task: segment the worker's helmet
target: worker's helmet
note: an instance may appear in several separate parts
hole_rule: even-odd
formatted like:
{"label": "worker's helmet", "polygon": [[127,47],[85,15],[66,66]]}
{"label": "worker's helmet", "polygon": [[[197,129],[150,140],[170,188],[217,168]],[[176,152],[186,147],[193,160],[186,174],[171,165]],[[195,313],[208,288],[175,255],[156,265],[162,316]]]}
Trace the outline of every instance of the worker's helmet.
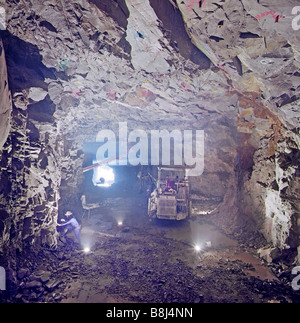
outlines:
{"label": "worker's helmet", "polygon": [[71,211],[67,211],[65,214],[66,216],[71,215],[72,215],[72,212]]}

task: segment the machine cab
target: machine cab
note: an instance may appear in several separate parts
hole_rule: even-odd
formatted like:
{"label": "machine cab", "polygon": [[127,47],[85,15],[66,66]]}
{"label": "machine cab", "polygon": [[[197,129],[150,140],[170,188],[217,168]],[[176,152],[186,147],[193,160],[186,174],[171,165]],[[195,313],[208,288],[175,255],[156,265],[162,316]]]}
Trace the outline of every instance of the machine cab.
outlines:
{"label": "machine cab", "polygon": [[148,200],[148,214],[151,219],[158,218],[158,219],[179,220],[187,218],[190,214],[191,205],[189,195],[189,183],[186,174],[186,168],[166,167],[158,167],[158,176],[157,185]]}

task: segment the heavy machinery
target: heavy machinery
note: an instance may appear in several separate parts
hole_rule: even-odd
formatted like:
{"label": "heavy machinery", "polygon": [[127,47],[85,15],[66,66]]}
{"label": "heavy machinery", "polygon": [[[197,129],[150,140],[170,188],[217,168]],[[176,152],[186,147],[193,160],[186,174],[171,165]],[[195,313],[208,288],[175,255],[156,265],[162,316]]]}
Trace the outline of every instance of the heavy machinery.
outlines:
{"label": "heavy machinery", "polygon": [[186,168],[166,167],[158,167],[158,175],[157,186],[148,198],[148,214],[151,219],[156,219],[181,220],[190,216],[191,208],[191,203],[189,195],[189,183],[186,174]]}

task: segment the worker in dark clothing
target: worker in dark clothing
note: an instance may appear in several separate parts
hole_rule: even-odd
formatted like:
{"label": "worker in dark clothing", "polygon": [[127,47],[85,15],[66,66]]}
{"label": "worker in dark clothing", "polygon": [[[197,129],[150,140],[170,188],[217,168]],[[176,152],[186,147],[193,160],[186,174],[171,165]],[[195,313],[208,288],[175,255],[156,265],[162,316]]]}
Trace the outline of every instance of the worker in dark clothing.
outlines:
{"label": "worker in dark clothing", "polygon": [[60,220],[64,223],[57,224],[57,226],[61,227],[65,227],[66,231],[65,230],[65,234],[69,231],[74,231],[75,236],[79,244],[81,245],[80,231],[81,227],[81,226],[73,215],[71,211],[67,211],[65,214],[67,221],[64,219]]}
{"label": "worker in dark clothing", "polygon": [[168,174],[167,176],[166,185],[166,189],[167,191],[174,190],[175,188],[175,182],[174,180],[170,180],[170,178]]}

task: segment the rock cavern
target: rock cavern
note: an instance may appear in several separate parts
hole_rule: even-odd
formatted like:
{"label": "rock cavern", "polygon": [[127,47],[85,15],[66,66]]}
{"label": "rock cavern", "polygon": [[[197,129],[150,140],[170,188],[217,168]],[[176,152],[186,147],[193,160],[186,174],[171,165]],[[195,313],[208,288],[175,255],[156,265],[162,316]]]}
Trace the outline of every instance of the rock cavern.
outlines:
{"label": "rock cavern", "polygon": [[[46,302],[124,302],[175,303],[244,302],[299,302],[300,298],[300,202],[300,115],[299,111],[300,83],[300,6],[297,0],[280,1],[261,0],[63,0],[0,0],[0,268],[0,301],[9,303]],[[188,176],[190,215],[182,220],[151,219],[148,214],[148,197],[159,181],[157,169],[165,160],[154,161],[155,148],[150,140],[155,132],[161,135],[161,153],[169,151],[175,164],[176,136],[192,134],[190,146],[185,141],[182,149],[202,161],[203,167],[199,173]],[[73,232],[64,233],[64,227],[60,227],[67,211],[73,212],[81,227],[81,242],[77,241]],[[97,178],[98,170],[109,172],[112,183],[105,185]],[[202,134],[203,144],[199,152],[193,145],[197,131]],[[102,134],[115,134],[115,145],[110,146]],[[99,149],[105,141],[107,149]],[[149,138],[149,146],[142,138]]]}

